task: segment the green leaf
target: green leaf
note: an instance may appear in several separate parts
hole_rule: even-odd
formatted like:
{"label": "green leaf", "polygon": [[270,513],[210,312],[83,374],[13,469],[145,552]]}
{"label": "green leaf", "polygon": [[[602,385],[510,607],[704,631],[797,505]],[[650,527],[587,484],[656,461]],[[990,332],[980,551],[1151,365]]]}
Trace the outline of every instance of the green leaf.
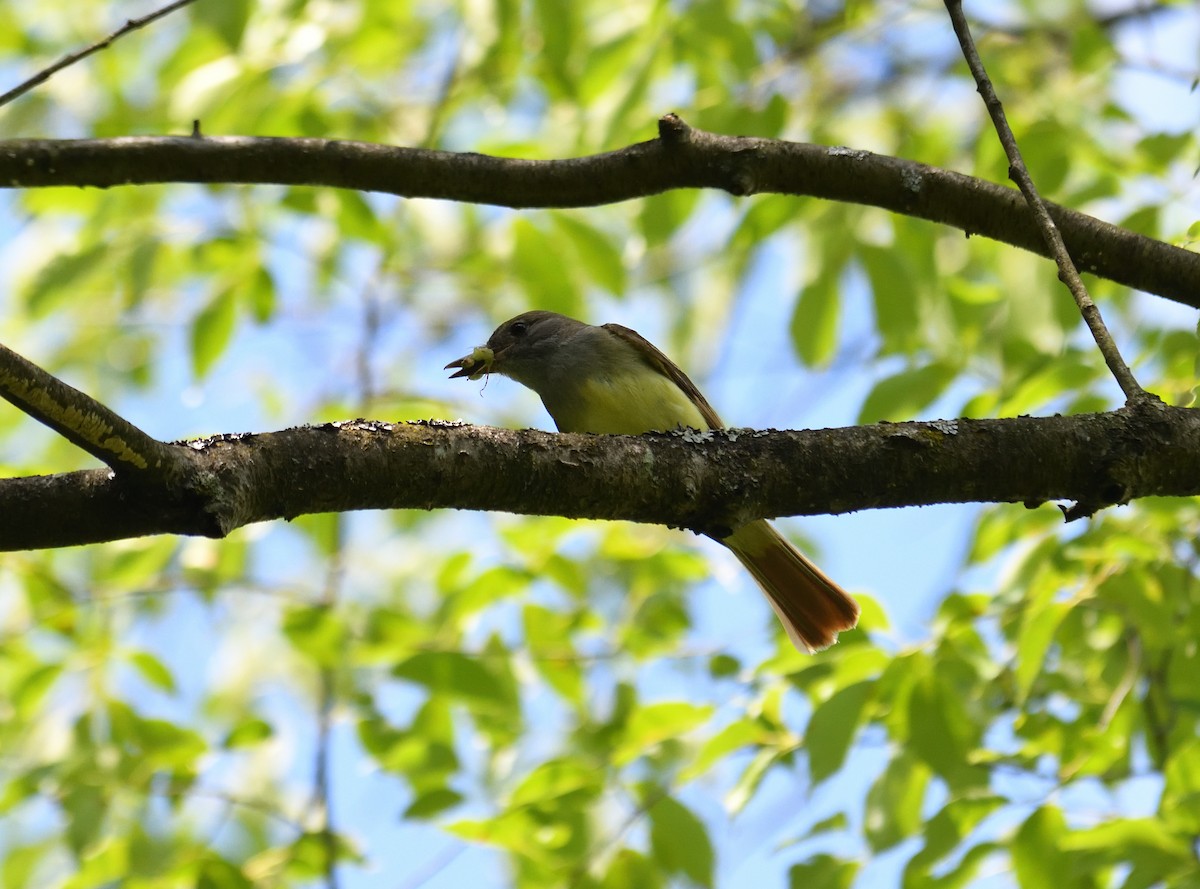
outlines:
{"label": "green leaf", "polygon": [[557,213],[553,216],[554,224],[565,234],[582,266],[599,285],[610,293],[619,296],[624,295],[627,282],[625,263],[620,249],[613,238],[585,221],[586,216]]}
{"label": "green leaf", "polygon": [[1097,378],[1098,370],[1091,358],[1076,352],[1069,352],[1055,357],[1040,368],[1024,377],[1017,386],[1002,399],[996,413],[1003,415],[1013,415],[1027,413],[1043,408],[1047,404],[1068,394],[1080,391]]}
{"label": "green leaf", "polygon": [[908,713],[909,749],[954,787],[973,784],[978,778],[967,759],[974,747],[971,741],[972,730],[965,705],[961,697],[948,689],[935,672],[920,677],[914,684],[909,699]]}
{"label": "green leaf", "polygon": [[441,814],[447,810],[456,806],[463,800],[463,796],[457,792],[447,787],[440,787],[425,792],[414,799],[404,812],[403,818],[428,819]]}
{"label": "green leaf", "polygon": [[1194,150],[1195,140],[1194,133],[1188,130],[1178,133],[1157,132],[1144,137],[1137,143],[1135,154],[1138,159],[1144,161],[1148,160],[1164,171],[1174,162],[1180,160],[1189,152]]}
{"label": "green leaf", "polygon": [[345,190],[334,193],[337,208],[338,230],[345,236],[359,239],[370,242],[386,242],[386,227],[380,220],[373,207],[362,193],[356,191]]}
{"label": "green leaf", "polygon": [[651,196],[643,199],[639,218],[641,231],[649,246],[658,246],[669,240],[692,214],[699,199],[699,192],[674,190]]}
{"label": "green leaf", "polygon": [[754,198],[753,202],[749,204],[730,240],[730,249],[738,253],[748,253],[756,249],[769,237],[773,235],[785,226],[797,222],[797,198],[789,195],[761,195]]}
{"label": "green leaf", "polygon": [[38,885],[32,881],[32,876],[38,873],[44,873],[45,863],[53,852],[57,853],[60,847],[49,840],[25,845],[10,844],[0,862],[0,885],[7,887],[33,887]]}
{"label": "green leaf", "polygon": [[233,287],[225,287],[216,293],[194,319],[191,334],[192,367],[194,376],[199,379],[205,377],[230,343],[236,326],[237,308],[237,298]]}
{"label": "green leaf", "polygon": [[680,777],[682,782],[686,782],[705,773],[731,754],[749,746],[765,744],[773,739],[773,734],[767,725],[761,720],[747,717],[735,721],[724,727],[704,743],[690,765],[685,768]]}
{"label": "green leaf", "polygon": [[479,661],[456,652],[422,652],[399,662],[392,671],[393,676],[426,686],[432,692],[450,695],[462,699],[501,704],[507,700],[502,686],[497,677]]}
{"label": "green leaf", "polygon": [[1098,852],[1111,860],[1125,860],[1135,863],[1154,863],[1164,874],[1171,869],[1194,861],[1189,838],[1166,831],[1162,822],[1154,818],[1123,818],[1117,817],[1091,828],[1072,832],[1063,837],[1061,845],[1062,850]]}
{"label": "green leaf", "polygon": [[1155,238],[1159,237],[1161,207],[1155,205],[1147,205],[1129,214],[1119,222],[1119,226],[1149,237]]}
{"label": "green leaf", "polygon": [[919,341],[920,326],[918,293],[915,284],[917,277],[897,247],[882,248],[864,244],[858,247],[857,255],[867,275],[872,291],[878,332],[885,344],[885,352],[909,352]]}
{"label": "green leaf", "polygon": [[626,764],[647,753],[664,741],[678,739],[707,721],[715,709],[710,705],[700,705],[679,701],[672,701],[649,705],[636,709],[628,721],[622,743],[613,756],[614,762],[619,765]]}
{"label": "green leaf", "polygon": [[848,889],[853,883],[860,866],[857,862],[848,861],[822,853],[814,856],[807,861],[793,865],[788,872],[790,889]]}
{"label": "green leaf", "polygon": [[324,876],[331,864],[330,857],[337,861],[344,846],[335,836],[332,857],[329,839],[325,834],[310,831],[300,834],[287,848],[287,871],[294,880],[314,881]]}
{"label": "green leaf", "polygon": [[1053,600],[1058,591],[1057,575],[1052,575],[1029,588],[1027,605],[1024,611],[1017,641],[1018,659],[1014,675],[1018,694],[1017,703],[1022,705],[1026,702],[1034,684],[1043,671],[1046,655],[1060,624],[1069,611],[1070,604]]}
{"label": "green leaf", "polygon": [[1064,142],[1072,136],[1064,130],[1061,122],[1052,118],[1043,118],[1030,126],[1017,137],[1028,170],[1039,191],[1049,200],[1062,200],[1056,194],[1062,187],[1070,168],[1070,155],[1063,151]]}
{"label": "green leaf", "polygon": [[529,604],[523,610],[525,637],[534,666],[545,681],[568,701],[580,706],[584,704],[584,678],[570,634],[573,622],[571,616],[552,611],[539,605]]}
{"label": "green leaf", "polygon": [[399,730],[378,717],[361,720],[358,726],[358,736],[365,750],[383,769],[406,776],[417,792],[444,787],[448,778],[459,766],[458,757],[453,750],[453,733],[445,724],[447,705],[445,698],[431,698],[408,730]]}
{"label": "green leaf", "polygon": [[841,266],[824,265],[816,279],[803,288],[791,319],[791,335],[798,354],[805,364],[815,367],[826,365],[835,354],[837,345],[838,319],[840,314]]}
{"label": "green leaf", "polygon": [[199,866],[195,885],[197,889],[252,889],[254,883],[245,874],[242,870],[226,860],[210,853]]}
{"label": "green leaf", "polygon": [[735,815],[742,811],[753,798],[769,770],[783,758],[783,754],[775,748],[763,748],[758,751],[750,762],[742,772],[734,786],[725,796],[725,806],[730,815]]}
{"label": "green leaf", "polygon": [[[641,124],[645,117],[647,95],[653,83],[654,76],[661,73],[666,63],[661,45],[664,41],[652,39],[638,47],[640,51],[636,59],[632,59],[622,75],[611,82],[610,87],[616,85],[623,90],[607,123],[600,143],[606,147],[624,143],[631,127]],[[646,199],[650,201],[666,195],[678,195],[687,193],[676,190]],[[650,244],[661,243],[652,239],[648,230],[643,226],[643,232]]]}
{"label": "green leaf", "polygon": [[129,876],[134,879],[130,883],[140,878],[151,879],[163,876],[175,863],[171,841],[157,834],[148,832],[142,825],[137,825],[129,832],[128,843]]}
{"label": "green leaf", "polygon": [[106,582],[117,586],[134,587],[150,585],[167,569],[179,549],[177,539],[166,538],[146,538],[122,542],[111,547],[101,558],[107,557],[107,563],[97,566],[103,572]]}
{"label": "green leaf", "polygon": [[623,848],[616,853],[600,885],[600,889],[657,889],[663,885],[663,873],[653,860],[635,850]]}
{"label": "green leaf", "polygon": [[296,649],[322,666],[336,666],[343,661],[347,632],[341,617],[330,607],[322,605],[294,606],[285,613],[282,628],[284,633]]}
{"label": "green leaf", "polygon": [[738,659],[730,655],[721,653],[713,656],[709,662],[709,673],[712,678],[717,679],[729,678],[737,676],[741,669],[741,664]]}
{"label": "green leaf", "polygon": [[144,651],[140,651],[129,654],[129,661],[150,684],[166,692],[173,693],[177,690],[173,675],[164,663],[151,653]]}
{"label": "green leaf", "polygon": [[104,264],[112,259],[110,245],[105,243],[88,246],[72,254],[58,255],[48,264],[41,269],[26,295],[26,305],[30,314],[36,318],[56,309],[66,300],[82,290],[93,275],[98,273]]}
{"label": "green leaf", "polygon": [[702,822],[688,809],[671,797],[663,797],[652,804],[648,811],[650,822],[650,841],[653,858],[665,872],[685,875],[694,885],[709,887],[713,886],[714,854],[710,840]]}
{"label": "green leaf", "polygon": [[955,378],[955,370],[941,363],[934,363],[902,371],[877,382],[865,399],[858,415],[857,424],[867,424],[883,421],[898,422],[914,419],[938,397]]}
{"label": "green leaf", "polygon": [[1200,740],[1194,737],[1180,743],[1172,748],[1164,772],[1165,785],[1160,809],[1165,820],[1176,833],[1200,835]]}
{"label": "green leaf", "polygon": [[813,824],[808,833],[809,836],[815,836],[821,833],[838,832],[846,830],[849,825],[849,820],[845,812],[837,812],[834,815]]}
{"label": "green leaf", "polygon": [[243,280],[246,286],[246,299],[254,321],[261,325],[270,321],[274,316],[278,301],[274,279],[266,267],[259,266]]}
{"label": "green leaf", "polygon": [[931,776],[929,768],[902,750],[893,758],[867,794],[864,821],[866,837],[873,852],[882,852],[913,835],[919,830],[922,822],[922,806]]}
{"label": "green leaf", "polygon": [[128,262],[128,296],[126,300],[126,307],[138,306],[144,301],[154,279],[158,257],[164,253],[162,245],[156,238],[145,236],[138,239],[130,251]]}
{"label": "green leaf", "polygon": [[982,820],[1004,805],[1006,801],[1000,797],[988,794],[953,799],[926,823],[924,831],[925,846],[910,859],[904,871],[903,888],[908,889],[929,885],[928,877],[941,861],[954,852]]}
{"label": "green leaf", "polygon": [[253,746],[272,737],[274,733],[272,726],[266,720],[256,717],[250,717],[243,720],[233,727],[226,736],[222,745],[228,749],[235,749]]}
{"label": "green leaf", "polygon": [[1053,806],[1042,806],[1033,812],[1020,827],[1012,843],[1012,858],[1015,871],[1022,889],[1062,889],[1075,883],[1070,857],[1064,854],[1060,844],[1067,830],[1065,818],[1060,810]]}
{"label": "green leaf", "polygon": [[552,76],[551,81],[562,93],[564,97],[571,98],[576,94],[575,77],[572,63],[577,56],[576,47],[579,25],[576,4],[554,0],[535,0],[533,5],[542,36],[538,60],[547,65]]}
{"label": "green leaf", "polygon": [[230,50],[236,50],[240,47],[252,7],[250,0],[222,0],[222,2],[211,4],[206,3],[193,7],[193,16],[199,21],[207,25],[217,34]]}
{"label": "green leaf", "polygon": [[603,789],[596,769],[589,763],[574,759],[560,758],[542,763],[529,774],[513,792],[510,802],[511,807],[536,806],[545,811],[548,807],[561,807],[565,805],[576,808],[598,797]]}
{"label": "green leaf", "polygon": [[208,746],[203,737],[191,728],[182,727],[165,719],[151,719],[138,717],[131,721],[129,736],[141,749],[143,761],[147,766],[182,772],[193,772],[199,759],[208,752]]}
{"label": "green leaf", "polygon": [[300,516],[293,520],[292,527],[301,532],[314,543],[318,552],[325,557],[333,557],[341,548],[344,535],[345,517],[338,513],[326,512]]}
{"label": "green leaf", "polygon": [[517,280],[526,292],[532,306],[571,315],[577,314],[581,303],[579,291],[575,278],[568,272],[569,264],[562,262],[563,245],[562,236],[551,237],[523,216],[513,222],[514,246],[512,256],[512,268]]}
{"label": "green leaf", "polygon": [[806,730],[805,747],[808,753],[811,775],[815,784],[821,782],[840,768],[863,717],[863,711],[872,694],[874,683],[869,680],[853,684],[838,691],[816,709]]}
{"label": "green leaf", "polygon": [[[658,42],[650,40],[637,28],[617,35],[611,39],[593,44],[591,52],[581,61],[583,65],[577,87],[577,97],[583,107],[593,107],[632,71],[636,57],[646,51],[647,45]],[[602,139],[602,148],[607,144],[607,139]]]}
{"label": "green leaf", "polygon": [[91,845],[98,839],[104,826],[104,818],[108,805],[105,795],[99,786],[81,783],[67,788],[61,799],[61,805],[67,817],[66,839],[71,850],[77,858],[83,857]]}
{"label": "green leaf", "polygon": [[30,720],[37,717],[38,709],[63,672],[63,665],[59,663],[47,663],[35,665],[14,683],[10,701],[18,713],[14,714],[21,719]]}

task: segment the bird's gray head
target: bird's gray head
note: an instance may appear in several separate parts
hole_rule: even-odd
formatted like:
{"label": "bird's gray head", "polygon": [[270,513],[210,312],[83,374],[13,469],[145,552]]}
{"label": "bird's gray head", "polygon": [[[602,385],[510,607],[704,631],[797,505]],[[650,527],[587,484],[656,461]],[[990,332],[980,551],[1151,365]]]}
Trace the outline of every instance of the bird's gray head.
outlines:
{"label": "bird's gray head", "polygon": [[476,348],[472,353],[448,364],[446,368],[459,368],[450,378],[468,377],[477,378],[480,374],[499,373],[537,389],[541,376],[563,369],[559,367],[569,356],[560,351],[571,339],[588,325],[560,314],[542,310],[536,310],[521,314],[503,323],[495,329],[485,346]]}

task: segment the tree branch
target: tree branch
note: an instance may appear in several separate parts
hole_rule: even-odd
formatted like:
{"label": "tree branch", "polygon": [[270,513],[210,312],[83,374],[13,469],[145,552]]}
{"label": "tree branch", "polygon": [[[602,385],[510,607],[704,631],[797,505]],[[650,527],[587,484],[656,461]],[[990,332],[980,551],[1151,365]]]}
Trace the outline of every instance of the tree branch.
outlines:
{"label": "tree branch", "polygon": [[1128,400],[1144,399],[1150,396],[1138,383],[1120,353],[1102,318],[1101,314],[1084,285],[1062,237],[1025,164],[1015,136],[973,40],[960,0],[945,0],[945,4],[962,51],[1010,164],[1009,177],[1018,184],[1047,247],[1059,270],[1059,278],[1069,290],[1108,367]]}
{"label": "tree branch", "polygon": [[0,550],[59,547],[161,533],[221,536],[246,524],[319,512],[367,509],[450,508],[649,522],[716,532],[755,518],[941,503],[1078,501],[1081,513],[1148,495],[1200,495],[1200,412],[1148,402],[1108,413],[1060,417],[918,422],[808,431],[754,432],[745,430],[636,436],[564,435],[437,422],[390,424],[362,420],[260,434],[220,437],[171,446],[192,452],[196,476],[188,486],[155,491],[100,470],[0,481]]}
{"label": "tree branch", "polygon": [[[660,138],[610,152],[579,158],[541,161],[317,139],[283,139],[240,137],[132,137],[84,140],[0,140],[0,187],[109,186],[170,182],[275,184],[325,186],[515,207],[577,207],[619,202],[679,188],[718,188],[738,196],[766,193],[800,195],[870,205],[962,229],[969,235],[981,235],[1046,256],[1048,250],[1018,191],[969,176],[867,151],[757,138],[723,136],[691,128],[673,114],[659,121]],[[1200,254],[1169,245],[1053,204],[1047,206],[1080,270],[1199,308]]]}
{"label": "tree branch", "polygon": [[192,467],[186,452],[158,441],[86,394],[68,385],[0,343],[0,396],[111,467],[116,473],[169,484],[175,479],[189,473]]}

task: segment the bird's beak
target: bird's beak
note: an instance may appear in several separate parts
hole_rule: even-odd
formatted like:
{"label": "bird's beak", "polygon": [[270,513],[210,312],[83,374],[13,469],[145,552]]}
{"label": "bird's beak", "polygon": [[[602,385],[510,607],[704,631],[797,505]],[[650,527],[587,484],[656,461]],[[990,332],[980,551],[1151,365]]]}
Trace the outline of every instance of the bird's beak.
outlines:
{"label": "bird's beak", "polygon": [[484,345],[476,348],[470,354],[447,364],[444,369],[458,368],[457,372],[451,375],[450,379],[465,377],[477,379],[482,375],[491,372],[493,362],[495,357],[493,351]]}
{"label": "bird's beak", "polygon": [[459,368],[456,372],[451,375],[450,379],[470,376],[476,372],[475,363],[471,356],[464,356],[464,357],[451,362],[446,365],[444,369]]}

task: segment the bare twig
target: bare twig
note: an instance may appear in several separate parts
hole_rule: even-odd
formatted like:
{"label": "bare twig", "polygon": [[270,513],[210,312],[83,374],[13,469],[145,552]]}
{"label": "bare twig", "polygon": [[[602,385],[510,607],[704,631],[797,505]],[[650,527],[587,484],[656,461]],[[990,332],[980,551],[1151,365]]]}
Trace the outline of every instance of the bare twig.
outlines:
{"label": "bare twig", "polygon": [[[1114,10],[1106,14],[1089,17],[1090,25],[1102,30],[1110,31],[1127,24],[1132,21],[1148,20],[1160,14],[1170,12],[1178,8],[1175,4],[1160,2],[1148,3],[1143,0],[1136,0],[1129,8]],[[989,20],[975,13],[975,20],[988,30],[1014,38],[1023,38],[1029,36],[1035,27],[1041,35],[1048,32],[1045,23],[1022,25],[1005,23],[997,19]],[[1075,32],[1063,26],[1056,27],[1052,26],[1048,33],[1051,37],[1061,37],[1064,41]]]}
{"label": "bare twig", "polygon": [[431,859],[403,882],[400,889],[420,889],[450,866],[469,848],[465,843],[461,841],[453,845],[449,846]]}
{"label": "bare twig", "polygon": [[67,55],[7,92],[0,96],[0,106],[7,104],[37,86],[45,82],[56,73],[97,52],[101,51],[126,34],[139,29],[195,1],[196,0],[177,0],[141,18],[127,20],[125,24],[102,40],[80,50]]}
{"label": "bare twig", "polygon": [[[323,869],[326,889],[338,889],[340,882],[337,868],[339,843],[335,827],[332,807],[333,787],[331,768],[333,738],[332,733],[337,700],[337,676],[334,666],[322,662],[318,665],[319,681],[319,693],[316,717],[316,740],[313,769],[313,785],[309,808],[318,820],[318,831],[324,851]],[[329,560],[320,601],[323,608],[332,609],[338,602],[345,575],[345,518],[339,514],[333,517],[336,538]]]}
{"label": "bare twig", "polygon": [[120,475],[171,478],[178,471],[191,466],[186,451],[158,441],[86,394],[68,385],[16,353],[0,344],[0,396],[109,466]]}
{"label": "bare twig", "polygon": [[1139,385],[1122,357],[1095,304],[1082,281],[1057,227],[1031,178],[1001,104],[975,46],[960,0],[944,0],[961,48],[1009,161],[1009,176],[1018,185],[1028,204],[1059,271],[1059,278],[1069,289],[1111,372],[1129,401],[1138,401],[1151,397]]}
{"label": "bare twig", "polygon": [[460,77],[464,42],[461,35],[456,35],[453,52],[439,85],[436,99],[431,103],[429,118],[423,143],[424,147],[431,148],[436,144],[441,134],[442,128],[449,111],[455,87]]}
{"label": "bare twig", "polygon": [[646,790],[644,798],[633,807],[627,816],[608,837],[601,840],[586,856],[582,857],[575,869],[570,883],[571,889],[575,889],[587,879],[589,866],[607,857],[615,851],[628,832],[660,802],[670,796],[671,788],[665,784]]}

